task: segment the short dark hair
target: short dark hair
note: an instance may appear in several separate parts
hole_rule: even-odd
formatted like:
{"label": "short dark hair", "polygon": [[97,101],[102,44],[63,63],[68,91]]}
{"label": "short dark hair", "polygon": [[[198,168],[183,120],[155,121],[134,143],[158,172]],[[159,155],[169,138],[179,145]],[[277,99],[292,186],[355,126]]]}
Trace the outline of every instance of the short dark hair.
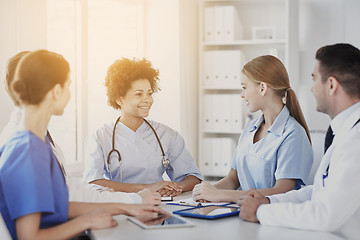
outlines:
{"label": "short dark hair", "polygon": [[68,78],[69,71],[70,71],[68,62],[59,54],[44,50],[39,50],[28,53],[22,57],[16,69],[15,78],[12,87],[19,101],[23,104],[36,105],[42,102],[46,94],[57,84],[63,86]]}
{"label": "short dark hair", "polygon": [[153,67],[151,62],[145,59],[138,60],[134,58],[135,59],[131,59],[123,58],[118,60],[117,60],[108,68],[107,75],[105,79],[105,85],[107,89],[108,104],[115,109],[121,109],[120,105],[118,105],[116,101],[121,97],[125,96],[126,92],[131,88],[131,84],[135,81],[141,79],[145,79],[149,81],[151,88],[154,93],[161,89],[158,87],[159,75],[159,71]]}
{"label": "short dark hair", "polygon": [[353,96],[360,98],[360,50],[352,45],[344,43],[337,43],[339,44],[329,45],[320,48],[316,53],[316,58],[320,63],[319,67],[319,71],[322,77],[322,81],[325,82],[328,78],[332,76],[336,78],[347,94]]}

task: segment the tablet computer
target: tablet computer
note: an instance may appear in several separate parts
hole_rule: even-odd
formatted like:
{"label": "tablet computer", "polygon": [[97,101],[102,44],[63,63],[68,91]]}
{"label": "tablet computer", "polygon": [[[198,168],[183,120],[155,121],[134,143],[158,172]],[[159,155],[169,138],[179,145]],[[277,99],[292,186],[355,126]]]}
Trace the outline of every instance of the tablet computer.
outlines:
{"label": "tablet computer", "polygon": [[152,229],[171,228],[186,227],[190,227],[194,226],[194,224],[187,220],[179,216],[168,214],[170,215],[159,215],[156,217],[128,217],[128,219],[132,222],[145,229]]}
{"label": "tablet computer", "polygon": [[176,211],[173,211],[174,214],[177,214],[182,216],[199,218],[210,219],[215,219],[229,216],[238,215],[240,211],[240,207],[229,206],[209,205],[208,206],[204,206],[194,207]]}

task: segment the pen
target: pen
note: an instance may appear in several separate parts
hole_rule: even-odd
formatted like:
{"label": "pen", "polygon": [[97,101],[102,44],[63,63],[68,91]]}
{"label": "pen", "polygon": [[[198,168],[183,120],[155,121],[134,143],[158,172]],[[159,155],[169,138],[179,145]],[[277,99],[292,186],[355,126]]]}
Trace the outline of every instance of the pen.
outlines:
{"label": "pen", "polygon": [[196,206],[202,206],[202,204],[201,203],[197,203],[193,204],[194,203],[189,203],[182,201],[180,201],[179,204],[180,205]]}
{"label": "pen", "polygon": [[323,174],[322,178],[323,182],[323,187],[325,187],[325,178],[329,177],[328,176],[329,169],[329,165],[326,170]]}

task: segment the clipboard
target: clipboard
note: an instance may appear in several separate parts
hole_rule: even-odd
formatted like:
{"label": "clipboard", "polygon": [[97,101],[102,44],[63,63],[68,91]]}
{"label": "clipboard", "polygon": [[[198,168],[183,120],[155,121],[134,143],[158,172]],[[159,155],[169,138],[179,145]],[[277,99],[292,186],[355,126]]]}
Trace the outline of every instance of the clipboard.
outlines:
{"label": "clipboard", "polygon": [[173,214],[175,214],[186,217],[200,218],[205,219],[209,219],[209,220],[238,215],[240,212],[240,207],[223,205],[208,205],[206,206],[200,206],[174,211],[173,210]]}

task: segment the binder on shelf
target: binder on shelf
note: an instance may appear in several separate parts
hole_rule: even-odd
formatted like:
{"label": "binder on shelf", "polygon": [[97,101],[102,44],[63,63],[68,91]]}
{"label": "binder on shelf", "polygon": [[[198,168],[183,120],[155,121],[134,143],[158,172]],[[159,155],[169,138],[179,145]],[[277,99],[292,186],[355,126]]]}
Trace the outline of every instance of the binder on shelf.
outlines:
{"label": "binder on shelf", "polygon": [[223,40],[228,41],[240,40],[243,39],[243,27],[239,18],[236,7],[233,5],[225,5],[227,6],[222,6],[223,10],[223,16],[224,16],[223,20],[224,36]]}
{"label": "binder on shelf", "polygon": [[235,94],[231,96],[232,100],[231,99],[232,104],[231,107],[232,105],[231,114],[232,112],[231,119],[231,129],[235,131],[239,131],[243,129],[244,123],[243,102],[242,104],[241,94]]}
{"label": "binder on shelf", "polygon": [[214,78],[213,69],[215,64],[214,63],[214,52],[212,51],[204,51],[203,56],[203,61],[204,65],[203,70],[204,68],[203,75],[203,86],[213,86],[214,84]]}
{"label": "binder on shelf", "polygon": [[232,73],[234,65],[233,64],[232,60],[232,56],[231,52],[235,50],[225,50],[219,53],[220,57],[219,56],[220,61],[221,71],[221,77],[223,78],[222,85],[224,87],[231,88],[232,86]]}
{"label": "binder on shelf", "polygon": [[205,34],[204,38],[205,42],[210,42],[214,41],[214,7],[212,6],[206,6],[204,10],[204,34]]}
{"label": "binder on shelf", "polygon": [[200,164],[200,169],[204,176],[210,176],[222,176],[220,177],[226,176],[231,168],[231,162],[233,158],[236,148],[236,141],[231,137],[213,137],[203,136],[203,140],[201,146],[202,156]]}
{"label": "binder on shelf", "polygon": [[231,162],[235,151],[236,145],[235,141],[231,138],[227,137],[204,137],[203,146],[203,158],[201,171],[202,171],[204,175],[213,176],[226,176],[231,168]]}
{"label": "binder on shelf", "polygon": [[223,70],[224,66],[224,62],[222,61],[226,61],[226,60],[223,55],[223,50],[217,50],[215,51],[214,52],[214,79],[215,77],[214,86],[217,87],[222,87],[224,84],[224,78],[223,74],[224,72]]}
{"label": "binder on shelf", "polygon": [[213,60],[212,61],[213,65],[212,68],[213,82],[213,86],[216,87],[221,87],[223,83],[222,73],[223,73],[222,69],[224,63],[220,61],[222,61],[221,52],[223,51],[219,50],[215,50],[213,51],[211,56]]}
{"label": "binder on shelf", "polygon": [[204,70],[203,75],[203,86],[208,87],[229,88],[229,89],[241,87],[241,69],[245,62],[243,53],[239,50],[208,50],[203,53]]}
{"label": "binder on shelf", "polygon": [[224,39],[224,15],[223,6],[216,5],[215,7],[214,5],[214,32],[215,36],[214,37],[214,41],[223,41]]}
{"label": "binder on shelf", "polygon": [[213,104],[214,106],[213,96],[210,94],[205,94],[203,98],[203,128],[205,129],[209,129],[209,130],[213,129],[214,120],[213,115]]}
{"label": "binder on shelf", "polygon": [[212,138],[212,167],[210,171],[211,175],[216,176],[222,176],[221,172],[222,158],[223,158],[221,149],[222,143],[222,139],[220,138]]}
{"label": "binder on shelf", "polygon": [[243,39],[243,27],[239,17],[238,11],[234,5],[214,5],[210,6],[204,6],[204,41],[209,42],[230,41],[239,40]]}
{"label": "binder on shelf", "polygon": [[204,94],[203,99],[203,104],[202,129],[209,130],[213,130],[221,132],[241,131],[244,124],[244,120],[243,105],[240,93],[233,94],[219,93],[214,94]]}
{"label": "binder on shelf", "polygon": [[231,95],[227,94],[219,94],[218,96],[220,108],[216,110],[219,112],[215,115],[218,115],[220,119],[220,128],[219,130],[223,131],[227,131],[231,130],[231,114],[232,116],[231,109]]}
{"label": "binder on shelf", "polygon": [[235,56],[237,60],[236,65],[234,68],[233,77],[232,81],[233,81],[234,86],[239,87],[237,88],[242,88],[241,85],[241,71],[246,62],[246,58],[243,52],[239,50],[238,51],[236,56]]}
{"label": "binder on shelf", "polygon": [[220,174],[220,175],[225,176],[227,175],[231,167],[231,163],[235,150],[236,146],[235,141],[231,138],[221,138],[221,153],[222,157],[221,166],[219,170]]}
{"label": "binder on shelf", "polygon": [[216,68],[218,68],[219,77],[219,81],[217,82],[219,87],[231,88],[232,87],[231,82],[231,71],[233,66],[231,61],[231,57],[230,57],[232,50],[222,50],[217,52],[217,63]]}
{"label": "binder on shelf", "polygon": [[200,166],[201,171],[203,175],[212,175],[212,165],[213,165],[212,161],[213,155],[212,157],[212,152],[213,138],[208,137],[204,137],[203,139],[202,146],[202,153],[203,153]]}
{"label": "binder on shelf", "polygon": [[221,119],[222,119],[221,113],[220,111],[223,106],[221,104],[221,96],[218,94],[212,94],[214,95],[210,95],[213,99],[212,98],[213,102],[212,114],[213,122],[213,130],[221,130],[222,128],[222,123]]}
{"label": "binder on shelf", "polygon": [[223,52],[225,53],[225,55],[224,59],[226,59],[222,62],[224,73],[224,77],[226,80],[226,85],[230,88],[240,88],[241,86],[241,80],[240,82],[241,76],[241,71],[243,64],[243,55],[241,51],[239,50],[227,50]]}

